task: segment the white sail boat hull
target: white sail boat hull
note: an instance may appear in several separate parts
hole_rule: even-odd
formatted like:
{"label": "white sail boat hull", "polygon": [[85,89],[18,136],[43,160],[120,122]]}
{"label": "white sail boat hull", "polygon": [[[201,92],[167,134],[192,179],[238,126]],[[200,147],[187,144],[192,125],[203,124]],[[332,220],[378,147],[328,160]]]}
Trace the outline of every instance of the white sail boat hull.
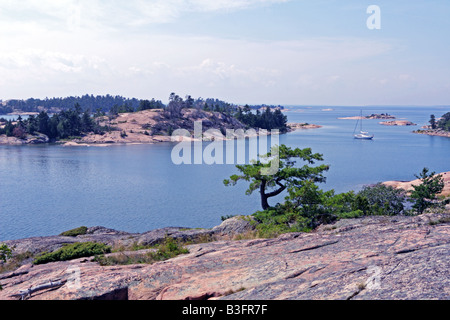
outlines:
{"label": "white sail boat hull", "polygon": [[356,128],[355,126],[354,134],[354,138],[356,139],[367,140],[371,140],[375,137],[374,136],[373,134],[369,134],[368,132],[362,131],[362,120],[364,119],[362,115],[362,109],[361,111],[361,115],[357,122],[356,126],[358,126],[358,122],[360,125],[360,130],[361,130],[359,134],[355,134]]}
{"label": "white sail boat hull", "polygon": [[374,135],[371,135],[367,133],[361,133],[359,134],[355,134],[354,137],[355,139],[359,139],[370,140],[374,138]]}

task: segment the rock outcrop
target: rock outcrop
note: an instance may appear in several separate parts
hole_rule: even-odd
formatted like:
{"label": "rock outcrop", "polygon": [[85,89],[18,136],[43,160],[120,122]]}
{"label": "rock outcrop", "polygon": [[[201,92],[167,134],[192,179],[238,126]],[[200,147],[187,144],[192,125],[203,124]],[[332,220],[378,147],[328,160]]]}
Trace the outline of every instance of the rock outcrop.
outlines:
{"label": "rock outcrop", "polygon": [[385,121],[379,122],[379,124],[387,126],[414,126],[418,125],[410,121],[402,120],[397,120],[395,121]]}
{"label": "rock outcrop", "polygon": [[429,129],[427,126],[427,130],[417,130],[412,132],[418,134],[423,134],[431,136],[436,136],[450,138],[450,131],[446,131],[441,129]]}
{"label": "rock outcrop", "polygon": [[313,124],[303,123],[289,123],[287,124],[288,128],[289,133],[290,132],[298,130],[313,129],[323,128],[321,127],[323,126]]}
{"label": "rock outcrop", "polygon": [[[315,232],[284,234],[275,239],[225,240],[187,245],[189,253],[169,260],[148,265],[101,266],[90,258],[34,266],[26,264],[15,270],[0,275],[0,279],[3,289],[0,293],[0,299],[19,299],[21,290],[30,289],[31,297],[24,294],[24,298],[35,300],[109,299],[126,300],[243,299],[247,300],[306,299],[450,299],[450,228],[448,214],[430,214],[414,217],[368,217],[360,219],[342,220],[332,225],[321,226]],[[88,235],[82,236],[77,241],[97,235],[107,242],[131,239],[149,242],[156,233],[150,234],[132,235],[100,228]],[[253,225],[245,219],[236,218],[216,229],[217,235],[235,231],[246,232]],[[170,233],[181,236],[182,230],[165,229],[160,235]],[[216,233],[211,230],[191,230],[191,233]],[[32,241],[31,247],[40,242],[36,239]]]}
{"label": "rock outcrop", "polygon": [[[421,180],[419,179],[415,179],[417,180],[407,181],[391,181],[383,182],[383,184],[387,186],[391,186],[395,188],[399,188],[403,189],[407,191],[412,191],[414,186],[421,184]],[[444,188],[440,195],[445,196],[450,196],[450,172],[442,172],[444,173],[439,173],[443,178],[444,184]]]}
{"label": "rock outcrop", "polygon": [[356,116],[344,117],[340,117],[337,119],[346,120],[355,120],[374,119],[396,119],[396,117],[391,115],[382,113],[383,114],[372,114],[369,116]]}
{"label": "rock outcrop", "polygon": [[246,127],[234,117],[218,112],[210,112],[201,110],[185,108],[181,110],[179,117],[173,117],[169,116],[162,110],[157,109],[140,111],[131,113],[121,113],[111,120],[107,117],[103,117],[100,122],[101,125],[113,126],[113,130],[102,135],[91,133],[78,140],[73,141],[84,144],[142,143],[170,142],[173,131],[179,129],[187,130],[192,135],[194,131],[194,122],[201,121],[203,130],[216,129],[220,131],[225,135],[227,129],[238,130]]}
{"label": "rock outcrop", "polygon": [[49,137],[43,134],[37,133],[33,135],[27,135],[26,137],[22,139],[15,137],[8,137],[5,135],[1,135],[0,138],[0,145],[23,145],[42,144],[50,142]]}

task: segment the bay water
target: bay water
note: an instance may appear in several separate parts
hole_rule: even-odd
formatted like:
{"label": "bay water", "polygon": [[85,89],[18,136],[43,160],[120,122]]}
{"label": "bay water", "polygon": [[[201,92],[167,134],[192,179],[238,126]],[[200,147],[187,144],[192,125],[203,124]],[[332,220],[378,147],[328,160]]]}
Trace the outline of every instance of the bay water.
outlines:
{"label": "bay water", "polygon": [[[129,232],[142,232],[169,226],[209,228],[221,223],[221,216],[251,214],[261,209],[259,194],[245,195],[248,184],[240,181],[235,187],[224,187],[223,180],[238,172],[234,164],[175,165],[171,158],[174,143],[161,143],[152,145],[115,145],[107,147],[64,147],[60,145],[20,146],[0,146],[0,241],[39,236],[55,235],[67,230],[81,226],[103,226]],[[435,114],[437,118],[450,111],[450,107],[439,106],[433,107],[374,106],[370,107],[325,107],[287,106],[288,121],[323,125],[321,129],[301,130],[279,136],[279,142],[293,148],[311,148],[315,152],[323,154],[325,164],[330,164],[330,170],[325,174],[328,181],[320,186],[326,190],[333,189],[337,192],[358,191],[365,185],[390,180],[410,180],[425,167],[437,172],[450,171],[450,138],[421,135],[411,132],[427,124],[431,114]],[[364,130],[374,134],[375,138],[371,141],[352,139],[357,120],[342,120],[338,117],[358,116],[362,108],[364,116],[374,113],[388,113],[418,124],[414,127],[395,127],[379,125],[380,120],[363,120]],[[283,194],[274,199],[269,199],[271,205],[283,200]],[[203,142],[204,149],[209,142]]]}

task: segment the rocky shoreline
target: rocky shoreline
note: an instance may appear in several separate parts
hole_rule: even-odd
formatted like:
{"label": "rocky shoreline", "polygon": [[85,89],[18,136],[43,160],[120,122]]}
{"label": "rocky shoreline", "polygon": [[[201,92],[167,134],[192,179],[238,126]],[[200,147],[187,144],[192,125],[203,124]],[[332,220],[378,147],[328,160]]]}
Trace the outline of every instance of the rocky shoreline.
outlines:
{"label": "rocky shoreline", "polygon": [[402,120],[397,120],[395,121],[387,121],[379,122],[379,124],[387,126],[414,126],[418,125],[410,121]]}
{"label": "rocky shoreline", "polygon": [[340,117],[337,119],[344,120],[359,120],[372,119],[370,120],[377,119],[396,119],[396,117],[388,114],[373,114],[369,116],[356,116],[344,117]]}
{"label": "rocky shoreline", "polygon": [[50,142],[49,137],[43,134],[36,134],[34,135],[27,135],[27,137],[23,139],[20,139],[16,137],[8,137],[5,135],[0,136],[0,145],[28,145],[43,144],[48,143]]}
{"label": "rocky shoreline", "polygon": [[[409,192],[413,190],[413,186],[419,185],[421,183],[420,179],[414,179],[416,180],[406,181],[387,181],[382,183],[387,186],[391,186],[395,188],[400,188],[405,190]],[[438,195],[445,196],[450,196],[450,171],[448,172],[439,173],[437,174],[442,175],[444,183],[444,188],[442,192]]]}
{"label": "rocky shoreline", "polygon": [[[227,130],[234,132],[242,129],[246,137],[253,135],[257,136],[270,134],[270,130],[261,130],[257,128],[253,131],[247,129],[242,123],[232,116],[217,112],[210,112],[193,109],[183,109],[179,118],[173,119],[167,119],[164,115],[163,111],[158,109],[153,109],[130,113],[122,113],[114,117],[105,116],[98,119],[100,125],[111,127],[115,129],[99,134],[90,133],[82,137],[72,139],[69,141],[57,141],[56,143],[69,147],[82,146],[95,146],[102,147],[114,145],[133,144],[153,144],[163,142],[173,142],[172,133],[179,128],[189,133],[188,137],[180,137],[180,139],[191,141],[197,140],[195,122],[202,122],[202,137],[203,141],[224,140],[229,139]],[[15,145],[44,144],[49,142],[48,137],[42,134],[37,134],[32,136],[28,135],[25,139],[21,139],[13,137],[0,136],[0,145]],[[290,123],[288,126],[288,132],[303,129],[312,129],[319,128],[322,126],[300,123]],[[237,133],[231,138],[236,139],[241,138]]]}
{"label": "rocky shoreline", "polygon": [[[215,241],[187,244],[188,253],[166,261],[149,264],[102,266],[91,258],[85,258],[34,266],[28,261],[16,269],[0,275],[0,279],[3,289],[0,293],[0,300],[16,300],[22,297],[19,293],[28,290],[34,293],[23,298],[33,300],[205,300],[209,299],[232,300],[317,300],[440,299],[445,300],[450,298],[450,235],[449,212],[440,214],[436,213],[413,217],[369,217],[339,221],[332,225],[325,225],[310,233],[297,233],[285,234],[273,239],[260,239],[236,240],[236,236],[248,234],[252,229],[252,224],[246,219],[233,217],[214,229],[194,229],[168,228],[141,234],[134,234],[98,227],[88,229],[88,234],[73,238],[58,236],[18,240],[6,243],[16,246],[18,252],[33,250],[52,250],[66,242],[83,241],[98,241],[110,244],[124,244],[135,241],[142,243],[155,243],[167,235],[180,239],[190,240],[216,236]],[[44,284],[54,284],[50,290]],[[138,251],[119,254],[138,254]]]}
{"label": "rocky shoreline", "polygon": [[323,126],[319,125],[304,123],[288,123],[287,125],[289,129],[289,132],[300,130],[316,129],[323,128],[321,127]]}
{"label": "rocky shoreline", "polygon": [[450,132],[448,131],[441,130],[437,129],[433,130],[432,129],[429,129],[425,130],[419,130],[413,131],[413,133],[426,135],[433,136],[445,137],[450,138]]}

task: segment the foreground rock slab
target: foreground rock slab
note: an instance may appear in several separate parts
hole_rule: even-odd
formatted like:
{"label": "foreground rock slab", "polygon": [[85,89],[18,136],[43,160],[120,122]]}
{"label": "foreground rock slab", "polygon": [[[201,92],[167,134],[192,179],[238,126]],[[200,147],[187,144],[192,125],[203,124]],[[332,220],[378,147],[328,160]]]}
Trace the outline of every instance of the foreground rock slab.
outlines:
{"label": "foreground rock slab", "polygon": [[70,300],[77,299],[144,300],[241,299],[250,300],[297,299],[450,299],[450,226],[447,215],[431,214],[417,217],[370,217],[362,219],[342,220],[333,225],[322,226],[316,232],[286,234],[274,239],[258,239],[234,241],[220,241],[186,246],[191,253],[151,265],[101,266],[88,258],[37,266],[25,265],[12,272],[0,275],[0,279],[3,289],[0,293],[0,299],[20,299],[17,295],[20,291],[60,281],[57,286],[37,292],[24,298],[35,300]]}

